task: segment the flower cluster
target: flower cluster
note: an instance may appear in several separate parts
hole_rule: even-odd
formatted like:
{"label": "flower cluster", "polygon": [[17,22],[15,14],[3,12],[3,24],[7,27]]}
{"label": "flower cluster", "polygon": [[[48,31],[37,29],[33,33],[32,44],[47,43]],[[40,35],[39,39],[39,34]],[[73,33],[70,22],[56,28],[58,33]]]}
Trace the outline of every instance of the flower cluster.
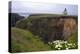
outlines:
{"label": "flower cluster", "polygon": [[50,45],[52,49],[59,50],[66,49],[66,50],[70,49],[74,49],[78,46],[77,45],[76,43],[69,43],[68,41],[56,40],[57,41],[48,42],[49,46]]}

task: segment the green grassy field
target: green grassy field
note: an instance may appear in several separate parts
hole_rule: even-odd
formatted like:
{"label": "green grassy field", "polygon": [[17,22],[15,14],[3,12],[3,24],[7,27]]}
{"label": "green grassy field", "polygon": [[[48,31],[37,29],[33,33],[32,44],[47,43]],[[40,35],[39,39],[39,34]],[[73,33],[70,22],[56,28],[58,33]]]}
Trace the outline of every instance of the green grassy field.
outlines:
{"label": "green grassy field", "polygon": [[[67,47],[64,46],[69,44],[73,44],[70,46],[70,49],[77,49],[78,46],[77,46],[77,36],[76,35],[77,35],[77,33],[72,34],[72,36],[69,38],[69,40],[67,41],[68,43],[65,44],[63,41],[60,41],[59,43],[57,43],[57,40],[56,43],[53,43],[53,42],[49,44],[45,44],[43,41],[41,41],[41,38],[39,38],[39,36],[34,35],[30,31],[27,30],[19,29],[19,28],[15,28],[15,27],[13,27],[11,28],[11,52],[17,53],[16,52],[49,51],[49,50],[63,50],[63,49],[67,49]],[[74,43],[75,45],[74,47],[72,47]],[[62,42],[62,44],[60,44],[60,42]],[[60,44],[58,47],[58,44]],[[59,46],[62,46],[61,48]],[[57,46],[57,48],[55,48]],[[57,45],[56,44],[57,43]]]}
{"label": "green grassy field", "polygon": [[32,33],[27,30],[26,31],[18,28],[12,28],[11,31],[11,52],[25,52],[38,51],[44,51],[42,50],[46,51],[44,50],[50,50],[50,46],[48,46],[48,45],[43,43],[38,36],[33,35]]}

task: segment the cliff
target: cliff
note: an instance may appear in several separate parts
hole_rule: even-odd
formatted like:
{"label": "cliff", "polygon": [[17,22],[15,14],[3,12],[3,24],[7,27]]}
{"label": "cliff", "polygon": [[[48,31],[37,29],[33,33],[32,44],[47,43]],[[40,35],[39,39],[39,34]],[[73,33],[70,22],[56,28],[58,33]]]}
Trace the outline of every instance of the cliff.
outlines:
{"label": "cliff", "polygon": [[57,40],[68,40],[68,39],[73,33],[77,32],[77,29],[78,25],[76,24],[78,24],[77,20],[77,16],[73,16],[67,15],[63,16],[65,15],[58,15],[48,14],[50,15],[46,14],[48,15],[44,14],[46,15],[37,14],[35,15],[30,15],[27,19],[18,21],[16,25],[16,27],[24,29],[28,29],[30,31],[35,35],[36,35],[40,36],[43,40],[45,42]]}
{"label": "cliff", "polygon": [[8,13],[9,16],[10,26],[15,26],[16,22],[24,18],[25,17],[21,16],[17,13]]}

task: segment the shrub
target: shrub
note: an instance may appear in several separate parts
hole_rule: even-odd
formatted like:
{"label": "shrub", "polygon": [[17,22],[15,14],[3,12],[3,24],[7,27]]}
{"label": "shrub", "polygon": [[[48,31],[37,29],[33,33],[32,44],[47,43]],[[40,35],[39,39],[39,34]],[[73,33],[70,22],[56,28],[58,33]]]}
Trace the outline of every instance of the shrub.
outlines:
{"label": "shrub", "polygon": [[75,42],[73,43],[69,43],[68,41],[56,40],[57,41],[49,42],[48,43],[51,47],[51,49],[56,50],[62,50],[67,49],[65,50],[72,49],[76,49],[76,45],[77,46]]}

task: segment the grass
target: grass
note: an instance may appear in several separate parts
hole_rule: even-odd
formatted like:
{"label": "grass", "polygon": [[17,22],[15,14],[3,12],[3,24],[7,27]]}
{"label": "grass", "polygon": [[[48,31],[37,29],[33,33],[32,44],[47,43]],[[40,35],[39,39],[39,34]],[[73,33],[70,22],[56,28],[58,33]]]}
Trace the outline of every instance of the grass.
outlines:
{"label": "grass", "polygon": [[68,42],[74,44],[75,42],[76,47],[71,49],[77,49],[78,47],[78,32],[76,32],[72,34],[68,40]]}
{"label": "grass", "polygon": [[[77,49],[78,48],[78,43],[77,42],[79,41],[77,40],[78,37],[77,37],[77,32],[73,33],[68,40],[66,44],[66,41],[59,41],[57,42],[57,40],[52,42],[48,42],[48,44],[45,44],[43,41],[41,41],[41,38],[38,36],[36,35],[34,35],[29,31],[28,30],[23,30],[23,29],[16,28],[15,27],[11,29],[11,52],[17,53],[16,52],[49,51],[49,50],[67,50],[67,49]],[[57,43],[57,44],[56,44]],[[74,45],[75,44],[75,45]]]}
{"label": "grass", "polygon": [[76,32],[72,34],[68,40],[68,42],[69,42],[73,43],[78,42],[78,32]]}
{"label": "grass", "polygon": [[50,47],[46,44],[43,43],[39,37],[34,35],[30,32],[27,30],[26,31],[18,28],[12,28],[11,31],[11,35],[12,33],[11,38],[11,52],[15,52],[13,53],[18,52],[26,52],[37,51],[50,50]]}

